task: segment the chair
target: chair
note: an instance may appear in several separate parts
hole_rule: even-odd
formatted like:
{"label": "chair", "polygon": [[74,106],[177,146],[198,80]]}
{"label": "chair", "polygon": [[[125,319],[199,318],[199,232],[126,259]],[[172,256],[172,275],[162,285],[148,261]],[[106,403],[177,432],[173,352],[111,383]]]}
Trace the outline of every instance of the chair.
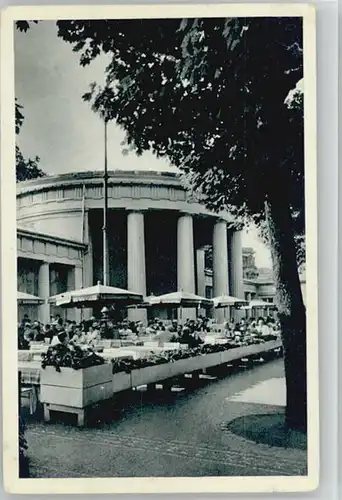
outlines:
{"label": "chair", "polygon": [[36,412],[37,406],[37,398],[36,391],[34,386],[28,387],[23,386],[22,385],[20,395],[21,393],[21,397],[27,398],[28,396],[29,402],[30,414],[32,415]]}

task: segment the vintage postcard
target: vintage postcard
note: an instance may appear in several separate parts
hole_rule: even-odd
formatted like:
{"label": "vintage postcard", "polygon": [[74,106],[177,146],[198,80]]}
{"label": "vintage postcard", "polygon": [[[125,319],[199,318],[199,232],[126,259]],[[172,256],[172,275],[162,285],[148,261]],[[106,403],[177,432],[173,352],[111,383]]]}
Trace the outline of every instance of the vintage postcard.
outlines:
{"label": "vintage postcard", "polygon": [[307,491],[317,488],[319,475],[318,394],[316,123],[315,10],[312,5],[298,4],[11,7],[1,14],[1,176],[4,483],[7,491],[14,493],[146,493]]}

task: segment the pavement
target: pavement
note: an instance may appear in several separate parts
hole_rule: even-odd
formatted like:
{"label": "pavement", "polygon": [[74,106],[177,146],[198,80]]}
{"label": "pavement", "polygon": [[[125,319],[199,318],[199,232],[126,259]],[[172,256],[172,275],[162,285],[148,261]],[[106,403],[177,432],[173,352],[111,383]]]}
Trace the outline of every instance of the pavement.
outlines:
{"label": "pavement", "polygon": [[103,414],[95,415],[86,428],[77,428],[64,418],[48,424],[32,420],[28,421],[26,435],[28,442],[31,477],[41,478],[94,477],[151,477],[246,476],[294,476],[307,474],[307,454],[305,446],[288,445],[281,440],[260,439],[251,432],[243,432],[258,429],[258,422],[282,422],[284,411],[284,376],[282,359],[277,359],[264,364],[228,373],[215,374],[218,378],[205,378],[195,382],[190,379],[182,379],[171,393],[160,389],[153,392],[133,391],[116,400],[113,405],[101,410]]}
{"label": "pavement", "polygon": [[228,401],[251,403],[258,403],[275,406],[286,407],[286,386],[285,377],[281,378],[279,377],[270,379],[260,382],[245,390],[228,398]]}

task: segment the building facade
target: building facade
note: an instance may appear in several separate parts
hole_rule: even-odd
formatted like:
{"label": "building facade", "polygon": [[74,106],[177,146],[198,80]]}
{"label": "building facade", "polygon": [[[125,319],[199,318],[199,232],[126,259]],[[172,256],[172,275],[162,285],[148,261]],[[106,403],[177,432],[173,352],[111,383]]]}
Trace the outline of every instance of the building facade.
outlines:
{"label": "building facade", "polygon": [[[231,214],[224,213],[216,214],[209,211],[186,191],[178,176],[172,173],[152,172],[115,171],[109,173],[108,186],[108,215],[107,219],[109,272],[109,284],[148,295],[156,295],[181,290],[205,296],[206,292],[205,249],[208,245],[212,246],[213,256],[211,283],[213,295],[231,294],[244,299],[243,263],[241,231],[235,231]],[[42,178],[18,184],[17,193],[18,289],[46,299],[55,294],[95,284],[103,279],[103,180],[101,172],[84,172]],[[47,303],[29,312],[36,315],[46,324],[50,319],[50,315],[58,312]],[[131,319],[146,320],[146,310],[131,309],[129,313]],[[63,312],[79,319],[79,311]]]}
{"label": "building facade", "polygon": [[[210,298],[216,296],[229,294],[249,301],[256,298],[273,303],[275,292],[272,270],[257,268],[253,248],[242,248],[241,231],[235,230],[231,216],[226,213],[216,214],[209,211],[184,188],[178,176],[172,173],[152,172],[116,171],[109,173],[108,188],[108,215],[107,219],[109,284],[148,295],[157,295],[182,290]],[[20,183],[17,187],[17,252],[18,290],[48,299],[52,295],[92,285],[103,280],[103,180],[101,172],[80,172],[48,177]],[[20,306],[19,318],[26,314],[47,324],[51,315],[58,313],[71,319],[80,320],[80,312],[76,310],[67,311],[50,305],[46,303],[40,306]],[[130,319],[146,321],[146,310],[132,309],[128,311]],[[303,297],[305,302],[305,269],[303,265],[300,270]],[[206,264],[206,251],[211,248],[210,268]],[[89,310],[83,312],[83,317],[92,314]],[[195,311],[188,311],[189,316],[193,315]]]}

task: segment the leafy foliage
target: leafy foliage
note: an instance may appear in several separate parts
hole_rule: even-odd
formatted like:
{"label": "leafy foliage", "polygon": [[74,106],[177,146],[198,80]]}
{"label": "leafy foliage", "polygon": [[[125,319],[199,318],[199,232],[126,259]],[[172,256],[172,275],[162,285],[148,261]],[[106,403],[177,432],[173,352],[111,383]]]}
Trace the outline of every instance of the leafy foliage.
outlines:
{"label": "leafy foliage", "polygon": [[16,23],[15,24],[17,29],[22,32],[27,32],[30,27],[30,23],[34,23],[36,24],[39,22],[37,21],[16,21]]}
{"label": "leafy foliage", "polygon": [[15,102],[15,130],[16,134],[20,134],[19,133],[24,121],[24,116],[22,110],[23,110],[23,106],[19,104],[19,103],[16,97]]}
{"label": "leafy foliage", "polygon": [[44,172],[40,169],[38,165],[40,160],[38,156],[31,158],[26,159],[23,155],[19,147],[20,146],[16,146],[16,181],[18,182],[37,178],[45,176]]}
{"label": "leafy foliage", "polygon": [[[23,155],[18,145],[16,145],[16,181],[18,182],[32,179],[45,176],[44,172],[39,168],[39,162],[40,160],[38,156],[31,158],[26,159]],[[18,100],[16,98],[15,103],[15,130],[17,135],[19,134],[24,121],[23,106],[19,104]]]}
{"label": "leafy foliage", "polygon": [[[303,182],[303,112],[299,98],[290,105],[284,104],[289,92],[303,76],[302,63],[302,27],[300,18],[251,18],[207,19],[63,21],[57,22],[59,36],[73,45],[73,50],[80,53],[80,63],[85,66],[101,53],[112,54],[112,59],[106,70],[107,84],[104,89],[94,83],[84,98],[92,103],[93,109],[106,109],[108,119],[113,119],[126,130],[126,146],[139,154],[150,149],[158,156],[167,158],[186,173],[194,190],[202,194],[208,207],[218,210],[229,208],[235,215],[252,216],[257,221],[263,217],[265,201],[269,192],[281,188],[289,191],[289,200],[303,229]],[[277,183],[278,169],[286,170],[286,185]]]}

